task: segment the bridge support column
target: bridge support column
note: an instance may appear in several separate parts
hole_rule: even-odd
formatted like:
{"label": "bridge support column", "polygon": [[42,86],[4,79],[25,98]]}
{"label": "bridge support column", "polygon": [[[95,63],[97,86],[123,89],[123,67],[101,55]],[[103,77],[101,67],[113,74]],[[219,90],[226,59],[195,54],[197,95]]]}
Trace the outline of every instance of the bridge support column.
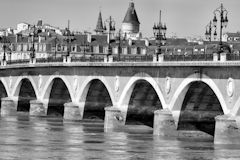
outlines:
{"label": "bridge support column", "polygon": [[30,108],[29,115],[32,116],[46,116],[46,111],[44,106],[42,102],[38,100],[31,100],[30,103]]}
{"label": "bridge support column", "polygon": [[4,97],[6,98],[2,98],[1,101],[1,116],[16,116],[17,114],[16,102],[12,99],[9,97]]}
{"label": "bridge support column", "polygon": [[64,119],[67,120],[72,120],[76,121],[78,120],[82,120],[82,115],[80,111],[79,105],[72,102],[68,103],[65,103],[64,106]]}
{"label": "bridge support column", "polygon": [[215,118],[215,131],[214,140],[214,144],[240,144],[240,131],[237,125],[235,118],[228,115],[220,115],[216,117]]}
{"label": "bridge support column", "polygon": [[113,131],[119,129],[123,126],[124,126],[124,120],[123,116],[121,112],[118,108],[113,106],[114,107],[107,107],[106,106],[105,111],[104,128],[105,132]]}
{"label": "bridge support column", "polygon": [[154,123],[153,134],[155,135],[164,136],[175,137],[179,134],[177,134],[177,130],[175,124],[171,111],[167,109],[164,109],[160,110],[156,110],[154,113]]}

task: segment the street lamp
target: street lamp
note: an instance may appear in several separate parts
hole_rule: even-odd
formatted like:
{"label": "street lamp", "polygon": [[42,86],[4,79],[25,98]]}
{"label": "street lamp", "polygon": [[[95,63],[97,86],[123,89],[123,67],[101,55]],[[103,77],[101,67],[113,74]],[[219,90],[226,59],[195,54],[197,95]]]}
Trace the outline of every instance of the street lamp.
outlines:
{"label": "street lamp", "polygon": [[54,58],[56,59],[57,58],[58,44],[60,41],[60,39],[56,36],[58,35],[55,35],[54,40],[54,48],[55,46],[54,53]]}
{"label": "street lamp", "polygon": [[118,61],[120,61],[120,57],[121,47],[120,49],[121,41],[121,31],[120,29],[116,37],[116,44],[118,45],[117,48],[118,46],[117,52],[118,50]]}
{"label": "street lamp", "polygon": [[[84,31],[83,44],[82,42],[83,52],[83,56],[85,60],[87,50],[89,49],[89,45],[87,41],[86,42],[88,32],[86,31]],[[86,40],[85,38],[86,36]]]}
{"label": "street lamp", "polygon": [[[111,55],[112,53],[111,47],[110,44],[111,34],[113,34],[115,30],[115,22],[112,18],[111,16],[104,22],[109,24],[108,27],[108,51],[107,56]],[[106,25],[104,25],[104,30],[107,30]]]}
{"label": "street lamp", "polygon": [[7,40],[7,38],[5,35],[2,37],[1,38],[3,45],[3,50],[4,52],[3,57],[3,61],[6,61],[6,49],[9,49],[10,42],[8,38]]}
{"label": "street lamp", "polygon": [[37,35],[42,31],[38,29],[36,31],[36,28],[34,24],[33,26],[33,30],[29,35],[29,37],[32,37],[32,46],[30,50],[32,50],[32,54],[30,56],[32,62],[35,57],[35,38],[39,36]]}
{"label": "street lamp", "polygon": [[161,9],[160,11],[159,22],[156,24],[154,24],[153,29],[154,36],[156,39],[157,49],[155,55],[156,53],[157,59],[158,61],[158,55],[162,53],[161,50],[161,46],[166,44],[166,32],[167,28],[165,23],[164,26],[161,22]]}
{"label": "street lamp", "polygon": [[69,21],[68,23],[68,28],[66,28],[63,34],[64,38],[64,39],[67,43],[67,56],[66,54],[67,57],[70,56],[70,50],[71,44],[70,46],[71,42],[73,42],[75,39],[73,32],[72,34],[69,28]]}
{"label": "street lamp", "polygon": [[[212,31],[214,28],[214,27],[212,23],[212,21],[210,21],[208,25],[207,23],[205,35],[207,40],[211,42],[212,38]],[[215,36],[217,34],[216,31],[216,29],[213,35]]]}
{"label": "street lamp", "polygon": [[217,27],[217,13],[219,13],[220,19],[220,39],[219,46],[220,44],[220,49],[222,49],[222,30],[224,26],[226,28],[228,24],[228,19],[227,17],[228,11],[224,8],[222,3],[221,2],[221,6],[218,8],[214,10],[213,26],[215,27],[214,37],[216,40],[217,35],[217,31],[216,33]]}

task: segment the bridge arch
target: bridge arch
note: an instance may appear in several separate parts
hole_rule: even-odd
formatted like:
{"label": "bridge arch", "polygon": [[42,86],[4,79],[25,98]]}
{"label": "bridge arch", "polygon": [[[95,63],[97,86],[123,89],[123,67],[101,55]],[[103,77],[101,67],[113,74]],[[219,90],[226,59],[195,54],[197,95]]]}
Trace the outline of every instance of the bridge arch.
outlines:
{"label": "bridge arch", "polygon": [[85,101],[86,96],[91,83],[94,80],[99,80],[103,83],[107,90],[109,94],[113,104],[114,106],[116,101],[115,98],[115,97],[110,86],[110,85],[104,76],[88,76],[84,81],[80,87],[80,91],[79,89],[77,97],[77,102],[80,102]]}
{"label": "bridge arch", "polygon": [[89,76],[84,81],[78,90],[77,101],[80,105],[80,107],[83,112],[83,119],[87,118],[87,119],[95,117],[95,118],[104,119],[105,112],[104,107],[115,105],[115,98],[111,88],[107,80],[102,76]]}
{"label": "bridge arch", "polygon": [[213,80],[211,78],[204,74],[201,74],[201,79],[200,77],[199,79],[200,75],[198,74],[193,74],[184,79],[175,92],[173,96],[170,104],[169,105],[169,109],[172,111],[178,110],[177,111],[181,110],[181,105],[191,83],[196,82],[202,82],[206,84],[212,89],[219,101],[223,110],[224,114],[228,114],[230,112],[226,105],[225,100],[220,90]]}
{"label": "bridge arch", "polygon": [[30,101],[36,99],[37,99],[38,95],[38,91],[35,83],[32,77],[28,76],[23,76],[18,79],[13,91],[13,96],[16,97],[17,103],[17,111],[28,112],[29,112],[30,108]]}
{"label": "bridge arch", "polygon": [[70,84],[64,76],[52,76],[48,81],[48,82],[44,88],[43,97],[44,102],[47,107],[47,115],[54,116],[58,116],[63,117],[64,115],[64,104],[72,101],[74,93],[72,92]]}
{"label": "bridge arch", "polygon": [[135,85],[138,81],[143,80],[149,83],[153,88],[157,94],[159,98],[163,108],[166,108],[166,105],[165,100],[163,94],[163,93],[160,88],[156,81],[150,75],[146,73],[138,73],[131,77],[129,81],[123,90],[119,100],[118,106],[121,111],[126,112],[127,112],[127,109],[130,98]]}
{"label": "bridge arch", "polygon": [[131,77],[129,81],[123,90],[123,91],[119,100],[119,102],[118,106],[124,115],[124,119],[126,124],[143,124],[148,126],[153,127],[153,125],[154,111],[160,109],[165,108],[166,106],[164,98],[159,86],[155,80],[149,75],[145,73],[139,73]]}
{"label": "bridge arch", "polygon": [[2,83],[8,97],[9,95],[10,97],[10,91],[6,81],[5,78],[0,78],[0,83]]}
{"label": "bridge arch", "polygon": [[73,101],[74,97],[74,92],[69,81],[68,80],[65,76],[55,75],[54,75],[50,77],[47,81],[43,89],[43,90],[41,98],[42,100],[48,102],[48,100],[50,96],[51,91],[53,83],[54,83],[54,80],[58,78],[62,80],[66,86],[69,92],[70,96]]}
{"label": "bridge arch", "polygon": [[240,97],[239,97],[236,102],[230,114],[233,116],[240,116]]}
{"label": "bridge arch", "polygon": [[14,88],[13,86],[12,95],[14,97],[18,97],[19,95],[20,90],[22,85],[23,80],[28,80],[31,84],[32,88],[33,86],[34,93],[36,96],[37,99],[39,96],[39,94],[36,83],[35,82],[31,76],[21,76],[23,77],[19,77],[16,82]]}
{"label": "bridge arch", "polygon": [[206,75],[202,74],[200,79],[200,74],[193,74],[184,79],[175,92],[170,103],[169,108],[172,112],[175,123],[178,130],[192,131],[199,132],[205,136],[210,136],[208,135],[214,136],[215,124],[215,118],[217,115],[228,114],[229,112],[222,94],[220,90],[213,80]]}
{"label": "bridge arch", "polygon": [[5,80],[1,78],[0,81],[0,109],[1,107],[1,98],[8,97],[9,95],[9,93],[6,86],[6,81]]}

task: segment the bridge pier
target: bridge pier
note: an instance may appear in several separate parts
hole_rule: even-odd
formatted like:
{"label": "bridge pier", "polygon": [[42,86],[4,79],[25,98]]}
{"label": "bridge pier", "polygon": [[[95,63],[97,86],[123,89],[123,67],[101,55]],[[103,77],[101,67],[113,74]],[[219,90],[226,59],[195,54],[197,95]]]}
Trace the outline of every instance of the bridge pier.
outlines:
{"label": "bridge pier", "polygon": [[240,144],[240,131],[237,125],[235,118],[231,116],[227,115],[223,115],[215,117],[216,124],[215,125],[215,131],[214,140],[214,144]]}
{"label": "bridge pier", "polygon": [[163,136],[176,137],[178,134],[173,117],[171,111],[167,109],[163,109],[159,110],[156,110],[154,113],[154,121],[153,134],[156,135]]}
{"label": "bridge pier", "polygon": [[17,109],[16,105],[17,101],[16,103],[12,98],[8,97],[4,97],[6,98],[2,98],[1,101],[1,116],[16,116],[17,114]]}
{"label": "bridge pier", "polygon": [[105,107],[105,112],[104,127],[104,131],[107,132],[117,130],[121,128],[123,125],[124,127],[124,120],[123,116],[121,112],[118,108],[113,106],[114,107]]}
{"label": "bridge pier", "polygon": [[38,100],[31,100],[30,103],[30,108],[29,115],[32,116],[46,116],[46,111],[44,106],[42,102]]}
{"label": "bridge pier", "polygon": [[79,105],[72,102],[68,103],[65,103],[64,106],[64,119],[67,120],[73,120],[77,121],[78,120],[82,120],[83,115],[81,111],[80,110]]}

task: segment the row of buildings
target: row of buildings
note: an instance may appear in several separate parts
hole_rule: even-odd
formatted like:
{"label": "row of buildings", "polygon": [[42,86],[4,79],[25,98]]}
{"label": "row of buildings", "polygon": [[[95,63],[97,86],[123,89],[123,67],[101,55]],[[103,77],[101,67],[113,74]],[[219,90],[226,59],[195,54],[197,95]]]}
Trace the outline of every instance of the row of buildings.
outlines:
{"label": "row of buildings", "polygon": [[[0,32],[0,60],[4,57],[11,60],[28,59],[34,48],[34,51],[36,58],[59,57],[69,54],[74,57],[96,54],[105,54],[109,53],[109,48],[111,48],[111,53],[117,55],[117,54],[130,55],[143,55],[154,54],[157,47],[156,40],[153,38],[142,38],[140,31],[140,23],[135,8],[134,3],[130,2],[126,13],[122,23],[121,32],[116,32],[115,29],[114,23],[111,23],[111,18],[109,21],[109,26],[105,26],[102,21],[102,15],[100,10],[96,27],[94,34],[87,32],[82,33],[78,32],[71,32],[69,28],[63,29],[46,24],[43,24],[43,20],[39,20],[36,25],[32,25],[25,23],[21,23],[17,25],[17,29],[13,30],[5,30],[4,32]],[[167,38],[166,45],[162,47],[162,52],[169,54],[179,54],[212,53],[215,48],[216,50],[216,42],[203,42],[199,43],[193,42],[189,42],[185,39],[177,38]],[[240,47],[240,33],[226,33],[224,36],[225,40],[229,42],[233,51],[238,51]]]}

